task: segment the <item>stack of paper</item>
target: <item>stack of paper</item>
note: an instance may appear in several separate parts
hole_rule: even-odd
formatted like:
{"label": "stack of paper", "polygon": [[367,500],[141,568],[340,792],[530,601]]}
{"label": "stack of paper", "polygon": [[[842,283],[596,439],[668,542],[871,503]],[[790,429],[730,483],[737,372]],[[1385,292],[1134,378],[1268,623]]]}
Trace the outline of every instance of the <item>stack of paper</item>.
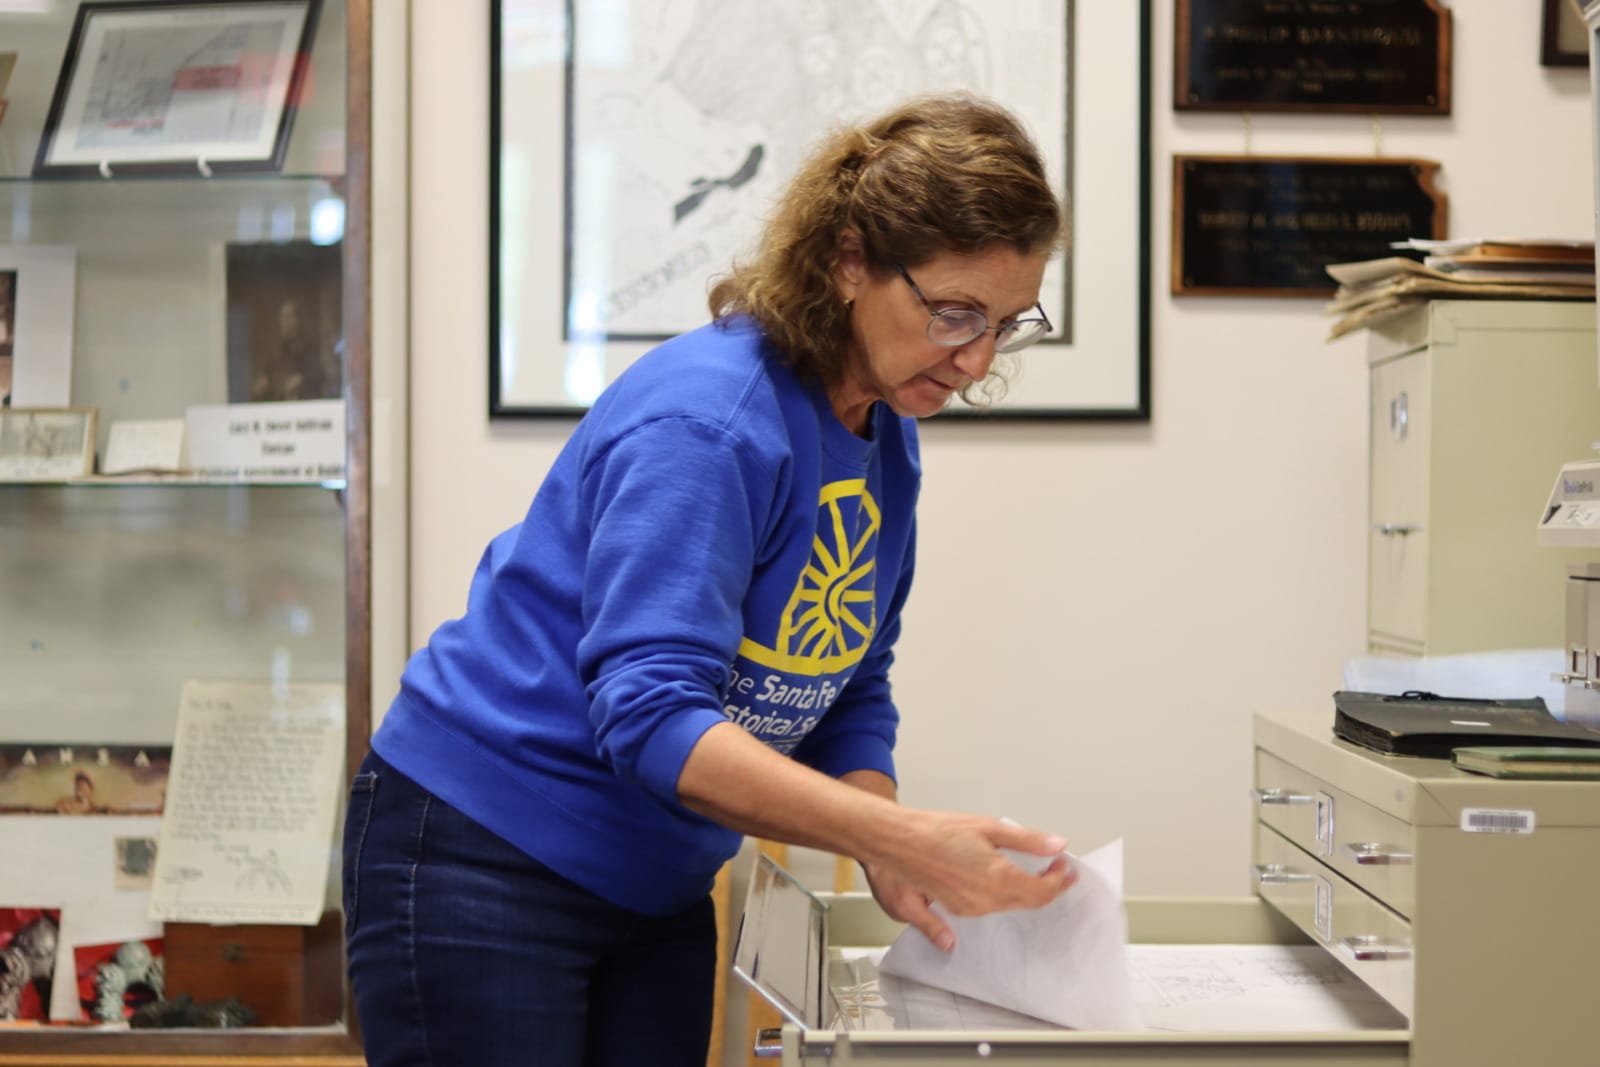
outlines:
{"label": "stack of paper", "polygon": [[[1141,1028],[1127,957],[1127,930],[1122,898],[1122,841],[1118,839],[1075,861],[1079,882],[1050,904],[1034,910],[1005,911],[978,917],[958,917],[939,912],[957,933],[955,947],[947,953],[939,950],[918,930],[910,926],[890,946],[881,963],[881,971],[1073,1029],[1126,1030]],[[1033,873],[1044,868],[1050,859],[1007,852],[1014,862]]]}
{"label": "stack of paper", "polygon": [[1395,243],[1394,247],[1424,254],[1422,260],[1401,256],[1327,265],[1326,270],[1340,284],[1333,300],[1325,308],[1326,314],[1339,316],[1330,330],[1330,340],[1405,311],[1430,299],[1563,299],[1594,300],[1596,292],[1593,241],[1546,239],[1499,238],[1452,241],[1409,240]]}

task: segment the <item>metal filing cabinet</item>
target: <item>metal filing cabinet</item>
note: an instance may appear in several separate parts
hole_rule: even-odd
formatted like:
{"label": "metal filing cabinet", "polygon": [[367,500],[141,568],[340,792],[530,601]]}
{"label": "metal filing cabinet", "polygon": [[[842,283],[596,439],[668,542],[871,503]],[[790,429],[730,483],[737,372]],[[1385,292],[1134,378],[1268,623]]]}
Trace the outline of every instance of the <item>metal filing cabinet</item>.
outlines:
{"label": "metal filing cabinet", "polygon": [[1579,562],[1582,552],[1539,547],[1528,529],[1545,501],[1551,478],[1564,462],[1591,454],[1591,443],[1600,436],[1600,388],[1596,382],[1595,308],[1592,302],[1516,301],[1435,301],[1377,325],[1369,332],[1370,426],[1368,641],[1373,652],[1404,655],[1435,655],[1493,649],[1558,647],[1563,641],[1561,606],[1568,563]]}
{"label": "metal filing cabinet", "polygon": [[1411,1019],[1411,1064],[1418,1067],[1506,1064],[1536,1067],[1600,1062],[1600,1017],[1592,1007],[1600,982],[1600,922],[1594,917],[1600,877],[1600,782],[1501,781],[1456,770],[1449,761],[1378,755],[1332,737],[1330,714],[1257,717],[1255,723],[1256,871],[1260,895]]}

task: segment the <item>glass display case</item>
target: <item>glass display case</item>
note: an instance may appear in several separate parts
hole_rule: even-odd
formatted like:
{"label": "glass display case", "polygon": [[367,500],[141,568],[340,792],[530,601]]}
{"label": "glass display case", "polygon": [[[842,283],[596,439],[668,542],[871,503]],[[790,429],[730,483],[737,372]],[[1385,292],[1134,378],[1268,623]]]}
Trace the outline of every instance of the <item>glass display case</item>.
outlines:
{"label": "glass display case", "polygon": [[304,1064],[361,1064],[343,973],[337,854],[343,787],[370,734],[370,0],[85,3],[40,0],[0,6],[0,451],[0,849],[0,1064],[110,1062],[205,1064],[285,1057]]}

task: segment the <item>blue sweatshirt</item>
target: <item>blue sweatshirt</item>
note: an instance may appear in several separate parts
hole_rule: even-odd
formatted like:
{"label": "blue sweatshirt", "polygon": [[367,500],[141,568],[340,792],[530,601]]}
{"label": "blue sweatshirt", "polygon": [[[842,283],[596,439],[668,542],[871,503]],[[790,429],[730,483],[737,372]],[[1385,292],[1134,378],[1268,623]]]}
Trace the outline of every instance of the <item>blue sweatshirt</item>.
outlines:
{"label": "blue sweatshirt", "polygon": [[737,318],[683,335],[652,350],[625,371],[578,424],[520,523],[490,542],[473,578],[465,614],[440,626],[406,666],[399,694],[372,740],[377,753],[428,790],[575,883],[620,906],[646,914],[675,914],[703,896],[742,838],[679,804],[675,788],[687,754],[709,727],[732,720],[769,746],[831,776],[868,768],[891,776],[897,716],[887,676],[914,565],[914,510],[920,479],[915,423],[875,403],[866,440],[839,423],[822,388],[796,379],[751,320]]}

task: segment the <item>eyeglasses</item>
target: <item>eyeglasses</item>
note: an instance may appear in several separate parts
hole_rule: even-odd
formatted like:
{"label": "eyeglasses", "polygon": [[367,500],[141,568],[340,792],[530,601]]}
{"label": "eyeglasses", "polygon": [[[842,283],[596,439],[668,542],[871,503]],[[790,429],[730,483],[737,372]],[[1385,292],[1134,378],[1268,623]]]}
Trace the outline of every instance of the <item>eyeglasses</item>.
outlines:
{"label": "eyeglasses", "polygon": [[1040,317],[1017,318],[997,326],[990,326],[988,318],[980,311],[970,308],[935,308],[913,280],[903,265],[896,264],[895,268],[931,315],[926,331],[930,340],[943,347],[959,347],[970,343],[989,330],[996,333],[995,349],[999,352],[1013,352],[1034,344],[1053,328],[1040,304],[1035,304]]}

